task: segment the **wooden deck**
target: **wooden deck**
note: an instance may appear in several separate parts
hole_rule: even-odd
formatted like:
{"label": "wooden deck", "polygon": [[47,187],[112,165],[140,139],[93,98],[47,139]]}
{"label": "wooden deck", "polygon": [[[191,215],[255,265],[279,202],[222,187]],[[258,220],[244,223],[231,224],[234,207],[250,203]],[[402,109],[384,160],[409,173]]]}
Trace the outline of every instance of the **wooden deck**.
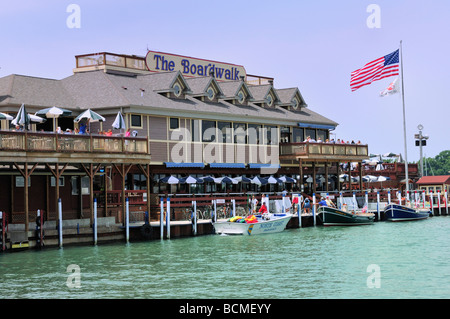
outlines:
{"label": "wooden deck", "polygon": [[332,162],[341,161],[345,162],[349,161],[353,161],[355,162],[364,160],[369,158],[368,153],[368,145],[346,144],[318,143],[308,142],[303,142],[299,143],[280,143],[280,160],[299,160],[297,159],[316,161],[328,161]]}
{"label": "wooden deck", "polygon": [[119,163],[148,164],[150,160],[150,155],[148,137],[120,137],[116,136],[112,137],[100,135],[88,135],[62,134],[39,132],[26,132],[0,131],[0,162],[6,163],[19,162],[40,163]]}

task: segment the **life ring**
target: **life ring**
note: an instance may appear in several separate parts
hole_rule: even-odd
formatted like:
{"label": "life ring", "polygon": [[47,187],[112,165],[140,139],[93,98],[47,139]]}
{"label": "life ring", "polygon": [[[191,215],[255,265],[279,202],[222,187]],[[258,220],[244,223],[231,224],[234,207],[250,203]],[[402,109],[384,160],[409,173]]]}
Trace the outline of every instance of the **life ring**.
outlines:
{"label": "life ring", "polygon": [[145,239],[151,239],[152,233],[152,228],[150,224],[145,224],[141,226],[140,230],[141,236]]}

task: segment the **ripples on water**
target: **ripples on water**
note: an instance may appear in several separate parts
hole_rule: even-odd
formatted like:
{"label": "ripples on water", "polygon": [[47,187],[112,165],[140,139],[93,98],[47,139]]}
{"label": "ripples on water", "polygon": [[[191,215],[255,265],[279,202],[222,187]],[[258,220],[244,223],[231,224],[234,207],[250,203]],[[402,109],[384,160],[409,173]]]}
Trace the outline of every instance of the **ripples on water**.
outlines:
{"label": "ripples on water", "polygon": [[[448,298],[450,294],[449,264],[450,256],[449,242],[450,218],[441,216],[422,221],[400,223],[380,222],[370,226],[348,227],[315,227],[287,230],[282,233],[249,237],[213,235],[158,241],[78,247],[0,254],[0,298],[241,298],[295,298]],[[81,288],[68,288],[66,282],[70,273],[65,271],[70,264],[77,264],[81,269]],[[367,280],[371,273],[366,271],[370,264],[378,265],[381,273],[380,288],[368,288]]]}

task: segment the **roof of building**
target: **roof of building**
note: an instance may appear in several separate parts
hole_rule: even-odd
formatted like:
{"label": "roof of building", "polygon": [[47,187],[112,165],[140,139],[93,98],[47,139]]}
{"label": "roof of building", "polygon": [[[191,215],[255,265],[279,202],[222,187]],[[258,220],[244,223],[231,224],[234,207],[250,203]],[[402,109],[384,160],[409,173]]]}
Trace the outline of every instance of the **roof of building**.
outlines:
{"label": "roof of building", "polygon": [[[252,103],[253,99],[252,92],[259,98],[264,96],[271,89],[266,85],[256,86],[248,85],[241,81],[219,82],[210,77],[195,79],[187,79],[179,72],[165,72],[142,75],[131,75],[117,74],[96,70],[98,71],[79,72],[60,80],[40,78],[13,74],[0,79],[0,106],[2,110],[12,112],[23,103],[31,110],[48,107],[57,106],[72,110],[76,112],[89,108],[100,111],[121,107],[126,112],[128,108],[144,114],[176,114],[180,116],[206,118],[217,118],[218,113],[223,116],[231,119],[279,124],[288,124],[295,125],[296,122],[337,126],[337,123],[311,110],[304,102],[302,96],[302,107],[295,110],[277,105],[271,108],[258,106]],[[221,98],[213,103],[199,100],[195,95],[202,94],[212,82],[219,86]],[[280,102],[289,102],[296,93],[300,94],[297,88],[274,90],[280,98]],[[249,94],[246,104],[231,103],[241,88]],[[180,83],[184,93],[182,98],[174,98],[166,95],[174,90],[174,83]]]}
{"label": "roof of building", "polygon": [[427,184],[431,185],[444,184],[449,184],[450,186],[450,175],[440,175],[438,176],[424,176],[420,178],[417,182],[417,184]]}

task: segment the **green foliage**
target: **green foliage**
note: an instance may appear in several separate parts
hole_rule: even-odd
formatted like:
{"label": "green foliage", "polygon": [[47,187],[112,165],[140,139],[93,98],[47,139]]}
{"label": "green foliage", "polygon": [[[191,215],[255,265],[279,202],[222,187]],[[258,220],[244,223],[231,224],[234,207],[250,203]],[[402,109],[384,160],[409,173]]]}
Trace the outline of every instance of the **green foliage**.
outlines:
{"label": "green foliage", "polygon": [[445,150],[438,154],[436,157],[432,158],[425,158],[425,162],[427,166],[427,175],[450,175],[450,150]]}

